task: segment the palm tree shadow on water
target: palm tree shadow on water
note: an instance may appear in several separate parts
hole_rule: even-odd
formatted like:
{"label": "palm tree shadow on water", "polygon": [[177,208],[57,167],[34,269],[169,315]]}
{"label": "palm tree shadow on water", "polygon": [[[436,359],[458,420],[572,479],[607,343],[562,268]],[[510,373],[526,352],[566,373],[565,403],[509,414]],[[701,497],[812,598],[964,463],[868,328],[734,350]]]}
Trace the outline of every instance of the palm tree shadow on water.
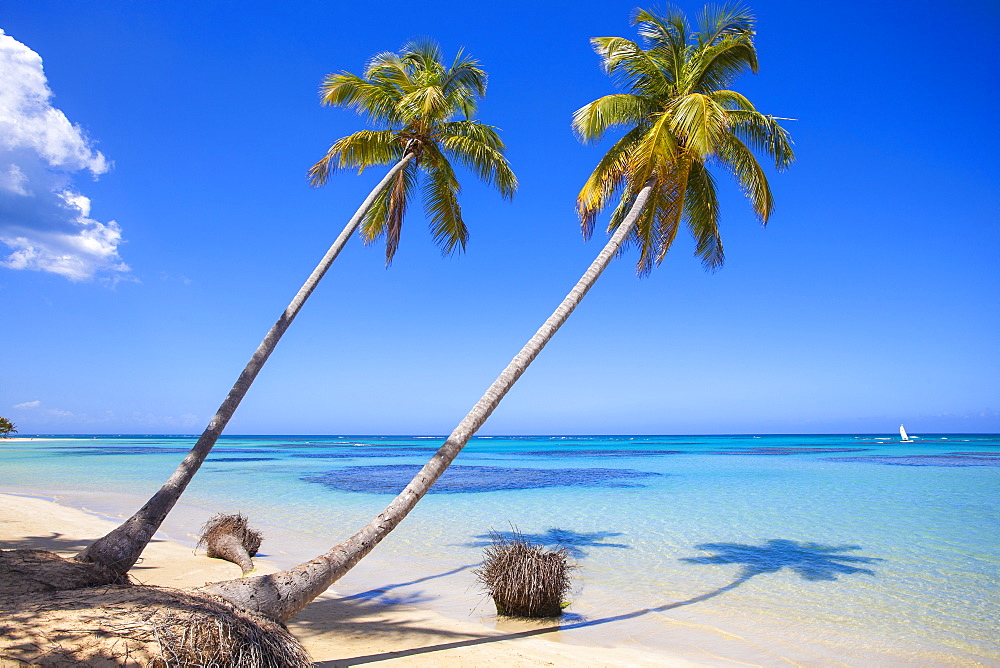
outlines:
{"label": "palm tree shadow on water", "polygon": [[589,627],[627,620],[653,613],[662,612],[705,601],[735,589],[756,576],[775,573],[788,568],[807,581],[836,581],[842,575],[876,575],[875,571],[861,566],[875,563],[882,559],[848,554],[863,549],[858,545],[829,546],[811,542],[800,542],[784,539],[771,539],[760,545],[729,543],[707,543],[696,545],[695,549],[714,553],[710,555],[678,559],[684,563],[702,565],[720,565],[737,564],[742,566],[733,581],[719,588],[689,599],[597,619],[585,619],[569,616],[562,618],[567,622],[506,634],[486,636],[398,651],[318,663],[317,666],[350,666],[452,649]]}

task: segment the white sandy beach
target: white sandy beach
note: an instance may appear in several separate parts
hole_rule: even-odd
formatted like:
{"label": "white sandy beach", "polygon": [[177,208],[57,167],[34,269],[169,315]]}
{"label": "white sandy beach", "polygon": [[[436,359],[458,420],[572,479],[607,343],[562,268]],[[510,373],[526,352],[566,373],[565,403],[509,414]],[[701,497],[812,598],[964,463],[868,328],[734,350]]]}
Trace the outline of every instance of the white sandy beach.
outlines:
{"label": "white sandy beach", "polygon": [[[527,666],[665,666],[710,665],[708,660],[669,656],[628,648],[595,648],[564,644],[545,638],[539,627],[525,626],[506,632],[469,622],[455,620],[411,606],[337,597],[336,585],[288,624],[292,632],[301,640],[318,666],[348,666],[365,664],[457,666],[480,665]],[[113,520],[62,505],[50,499],[24,495],[0,494],[0,549],[33,548],[50,550],[64,556],[71,556],[88,543],[117,525]],[[239,576],[239,568],[227,562],[206,557],[203,552],[194,553],[189,547],[158,537],[151,543],[130,575],[148,585],[184,588]],[[273,572],[277,567],[263,559],[255,561],[260,572]]]}

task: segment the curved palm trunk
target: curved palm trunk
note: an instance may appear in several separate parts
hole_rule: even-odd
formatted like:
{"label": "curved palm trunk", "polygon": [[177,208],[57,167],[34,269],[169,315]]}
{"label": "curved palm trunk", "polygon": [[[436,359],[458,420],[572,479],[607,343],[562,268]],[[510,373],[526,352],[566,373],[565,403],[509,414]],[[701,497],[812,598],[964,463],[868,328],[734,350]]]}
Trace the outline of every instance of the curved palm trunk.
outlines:
{"label": "curved palm trunk", "polygon": [[219,409],[195,445],[170,477],[145,505],[124,523],[86,548],[76,556],[77,561],[98,563],[119,575],[126,573],[134,564],[207,456],[280,339],[373,204],[377,196],[389,185],[396,174],[415,158],[415,153],[407,152],[370,193],[260,344]]}
{"label": "curved palm trunk", "polygon": [[282,622],[287,621],[351,569],[401,522],[455,458],[495,409],[501,400],[570,315],[599,277],[632,230],[653,188],[651,181],[640,191],[629,213],[603,249],[568,295],[488,389],[484,395],[431,458],[397,497],[376,517],[357,533],[325,554],[290,569],[269,575],[215,583],[199,589],[203,592],[218,595],[241,607],[255,611]]}

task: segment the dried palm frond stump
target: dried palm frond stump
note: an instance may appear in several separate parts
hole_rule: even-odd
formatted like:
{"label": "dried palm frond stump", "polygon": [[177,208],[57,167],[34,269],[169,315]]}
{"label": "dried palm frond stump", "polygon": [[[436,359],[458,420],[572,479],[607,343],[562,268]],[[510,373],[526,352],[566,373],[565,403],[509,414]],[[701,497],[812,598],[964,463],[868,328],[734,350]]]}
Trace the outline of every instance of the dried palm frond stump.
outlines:
{"label": "dried palm frond stump", "polygon": [[207,549],[207,557],[227,560],[239,566],[245,575],[252,571],[254,567],[251,557],[255,556],[263,539],[260,533],[248,527],[248,519],[241,514],[216,514],[203,525],[198,547],[204,545]]}
{"label": "dried palm frond stump", "polygon": [[509,536],[490,531],[491,544],[485,548],[483,565],[475,571],[478,581],[494,600],[498,614],[504,616],[534,618],[561,617],[565,604],[565,598],[571,587],[570,573],[575,567],[570,563],[568,551],[564,548],[548,550],[539,545],[532,544],[516,531]]}

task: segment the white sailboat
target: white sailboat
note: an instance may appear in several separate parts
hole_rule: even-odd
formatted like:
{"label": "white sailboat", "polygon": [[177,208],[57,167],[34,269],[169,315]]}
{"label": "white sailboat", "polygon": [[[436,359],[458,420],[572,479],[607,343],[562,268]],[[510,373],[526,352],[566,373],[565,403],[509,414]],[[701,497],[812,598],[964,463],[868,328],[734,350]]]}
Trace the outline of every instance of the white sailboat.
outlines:
{"label": "white sailboat", "polygon": [[912,442],[913,439],[908,435],[903,425],[901,423],[899,430],[902,443],[903,442]]}

